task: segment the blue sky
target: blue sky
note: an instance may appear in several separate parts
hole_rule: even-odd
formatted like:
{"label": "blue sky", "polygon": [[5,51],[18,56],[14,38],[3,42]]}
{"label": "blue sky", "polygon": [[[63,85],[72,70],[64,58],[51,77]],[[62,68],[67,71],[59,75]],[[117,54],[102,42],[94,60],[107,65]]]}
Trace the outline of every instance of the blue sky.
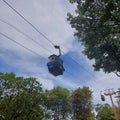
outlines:
{"label": "blue sky", "polygon": [[[92,65],[94,62],[94,60],[90,60],[85,56],[80,52],[84,49],[81,45],[73,35],[75,30],[71,28],[71,27],[67,21],[67,12],[70,12],[74,14],[75,6],[70,4],[67,0],[54,0],[50,1],[46,0],[22,0],[18,1],[14,0],[5,0],[17,10],[48,38],[51,41],[56,45],[60,45],[61,49],[65,52],[62,55],[62,59],[64,60],[65,72],[62,76],[55,77],[50,74],[47,69],[46,65],[48,61],[48,57],[52,54],[58,54],[58,51],[54,48],[52,44],[41,35],[37,32],[27,23],[10,8],[1,0],[0,3],[0,32],[6,35],[27,48],[35,52],[35,54],[13,42],[1,35],[0,36],[0,72],[14,72],[18,75],[28,77],[36,77],[38,81],[40,81],[45,89],[51,89],[57,86],[65,87],[71,90],[77,89],[78,87],[89,86],[93,93],[93,99],[94,103],[103,103],[100,99],[100,91],[104,91],[105,89],[112,88],[116,91],[120,86],[120,81],[118,77],[114,74],[106,74],[101,71],[97,72],[94,71]],[[9,23],[13,26],[20,30],[19,31],[8,25],[3,22]],[[109,97],[106,97],[106,102],[110,103]],[[29,38],[22,34],[21,32],[26,34]],[[37,44],[34,42],[36,40]]]}

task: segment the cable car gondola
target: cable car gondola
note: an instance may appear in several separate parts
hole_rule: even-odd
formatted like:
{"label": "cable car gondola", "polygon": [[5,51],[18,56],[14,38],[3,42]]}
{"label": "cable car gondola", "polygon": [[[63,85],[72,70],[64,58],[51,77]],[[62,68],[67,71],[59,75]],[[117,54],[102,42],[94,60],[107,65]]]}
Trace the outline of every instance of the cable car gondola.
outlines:
{"label": "cable car gondola", "polygon": [[54,55],[56,54],[51,55],[48,57],[49,61],[47,64],[48,69],[51,74],[55,76],[57,76],[62,75],[65,70],[63,65],[63,61],[60,57],[61,55],[61,51],[59,46],[53,46],[57,49],[59,49],[59,55]]}
{"label": "cable car gondola", "polygon": [[105,97],[102,93],[102,91],[100,92],[101,100],[104,101],[105,101]]}
{"label": "cable car gondola", "polygon": [[104,101],[105,101],[105,99],[104,95],[101,95],[101,100]]}

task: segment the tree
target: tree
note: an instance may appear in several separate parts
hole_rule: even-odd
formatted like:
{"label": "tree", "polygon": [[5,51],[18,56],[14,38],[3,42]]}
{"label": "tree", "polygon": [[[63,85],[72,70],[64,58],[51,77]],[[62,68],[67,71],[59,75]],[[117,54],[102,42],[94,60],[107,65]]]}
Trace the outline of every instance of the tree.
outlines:
{"label": "tree", "polygon": [[120,109],[120,87],[118,90],[118,96],[116,96],[117,98],[118,106]]}
{"label": "tree", "polygon": [[70,23],[72,27],[76,29],[75,36],[77,36],[79,40],[84,46],[83,54],[84,53],[90,59],[94,59],[95,61],[94,66],[93,64],[94,69],[98,71],[102,68],[104,72],[108,73],[112,72],[116,73],[116,75],[120,77],[120,73],[119,75],[120,69],[120,11],[120,1],[118,0],[69,0],[71,4],[72,3],[76,3],[77,7],[76,11],[76,15],[73,16],[72,14],[68,13],[68,20]]}
{"label": "tree", "polygon": [[100,105],[96,107],[97,117],[96,115],[97,120],[114,120],[114,115],[111,110],[111,108],[109,104],[103,104],[105,105]]}
{"label": "tree", "polygon": [[62,88],[58,86],[59,87],[53,88],[54,89],[47,91],[49,90],[46,90],[47,104],[49,110],[51,110],[51,115],[53,115],[54,120],[59,120],[63,119],[61,120],[66,120],[70,114],[70,107],[69,103],[67,99],[70,94],[69,90],[65,88]]}
{"label": "tree", "polygon": [[91,117],[90,115],[89,120],[95,120],[95,113],[91,113]]}
{"label": "tree", "polygon": [[93,109],[92,104],[92,93],[89,89],[88,87],[82,87],[84,88],[79,88],[74,91],[73,92],[69,98],[70,101],[72,105],[73,115],[73,119],[76,120],[90,120],[93,114],[92,111],[92,107]]}
{"label": "tree", "polygon": [[41,85],[35,78],[30,78],[16,77],[14,73],[5,73],[7,74],[0,73],[0,119],[3,120],[33,120],[33,119],[37,120],[41,120],[46,117],[47,114],[45,113],[44,108],[45,107],[44,100],[45,97],[44,97]]}
{"label": "tree", "polygon": [[118,105],[118,108],[116,107],[118,115],[119,120],[120,120],[120,87],[118,90],[118,95],[116,96]]}

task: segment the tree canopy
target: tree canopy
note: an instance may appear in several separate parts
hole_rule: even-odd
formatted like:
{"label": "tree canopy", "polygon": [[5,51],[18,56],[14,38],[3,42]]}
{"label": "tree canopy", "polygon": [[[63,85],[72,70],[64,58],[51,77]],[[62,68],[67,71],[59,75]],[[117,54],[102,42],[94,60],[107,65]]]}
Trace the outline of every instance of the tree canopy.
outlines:
{"label": "tree canopy", "polygon": [[118,0],[69,0],[71,4],[72,3],[75,3],[77,7],[76,11],[76,15],[71,15],[73,14],[68,13],[68,20],[73,28],[75,28],[75,36],[77,36],[79,40],[84,46],[84,48],[83,52],[89,59],[93,59],[96,61],[95,62],[93,66],[98,72],[101,69],[103,69],[103,71],[108,73],[113,72],[117,74],[119,77],[120,67],[120,11],[120,1]]}
{"label": "tree canopy", "polygon": [[117,100],[118,107],[117,110],[118,116],[120,120],[120,87],[118,90],[118,95],[116,96]]}
{"label": "tree canopy", "polygon": [[30,78],[16,77],[14,73],[5,73],[7,74],[0,73],[0,119],[3,120],[33,120],[33,118],[36,120],[43,120],[41,119],[46,118],[47,115],[44,110],[45,109],[43,109],[45,105],[44,104],[44,97],[41,85],[39,82],[37,82],[35,78]]}
{"label": "tree canopy", "polygon": [[97,116],[96,114],[96,116],[97,120],[114,120],[114,115],[109,104],[103,104],[105,105],[100,105],[96,107]]}
{"label": "tree canopy", "polygon": [[92,105],[92,93],[89,89],[88,87],[82,87],[84,88],[79,88],[74,91],[73,92],[69,98],[70,102],[72,105],[73,119],[76,120],[88,120],[92,119],[93,114],[92,113],[93,108]]}
{"label": "tree canopy", "polygon": [[48,91],[47,89],[45,94],[47,98],[48,107],[51,111],[51,114],[53,114],[52,116],[55,120],[59,120],[63,119],[61,120],[67,120],[65,119],[69,117],[67,116],[71,116],[70,115],[71,110],[70,105],[68,101],[68,99],[67,99],[70,94],[70,91],[68,89],[64,88],[62,88],[58,86],[59,87],[53,88],[54,89]]}
{"label": "tree canopy", "polygon": [[89,89],[88,87],[79,88],[71,92],[66,88],[59,87],[59,86],[54,88],[50,90],[44,90],[43,92],[42,85],[35,79],[37,78],[30,78],[32,77],[26,78],[22,77],[18,77],[13,73],[0,73],[0,120],[48,120],[52,119],[57,120],[68,120],[72,119],[77,120],[94,120],[95,116],[92,112],[92,93]]}

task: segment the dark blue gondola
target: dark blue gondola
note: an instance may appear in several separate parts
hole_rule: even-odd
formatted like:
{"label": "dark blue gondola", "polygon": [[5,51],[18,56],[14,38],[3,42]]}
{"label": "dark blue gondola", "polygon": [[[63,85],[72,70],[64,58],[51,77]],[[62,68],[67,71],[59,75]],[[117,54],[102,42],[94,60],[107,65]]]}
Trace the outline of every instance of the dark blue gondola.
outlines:
{"label": "dark blue gondola", "polygon": [[59,55],[56,55],[54,54],[48,57],[49,61],[47,64],[48,69],[51,74],[55,76],[62,75],[63,75],[63,73],[65,70],[63,66],[63,60],[60,58],[61,54],[60,47],[59,46],[55,46],[56,49],[59,49]]}
{"label": "dark blue gondola", "polygon": [[105,97],[102,93],[102,91],[100,91],[101,100],[104,101],[105,101]]}
{"label": "dark blue gondola", "polygon": [[101,100],[104,101],[105,101],[105,99],[104,95],[101,95]]}

